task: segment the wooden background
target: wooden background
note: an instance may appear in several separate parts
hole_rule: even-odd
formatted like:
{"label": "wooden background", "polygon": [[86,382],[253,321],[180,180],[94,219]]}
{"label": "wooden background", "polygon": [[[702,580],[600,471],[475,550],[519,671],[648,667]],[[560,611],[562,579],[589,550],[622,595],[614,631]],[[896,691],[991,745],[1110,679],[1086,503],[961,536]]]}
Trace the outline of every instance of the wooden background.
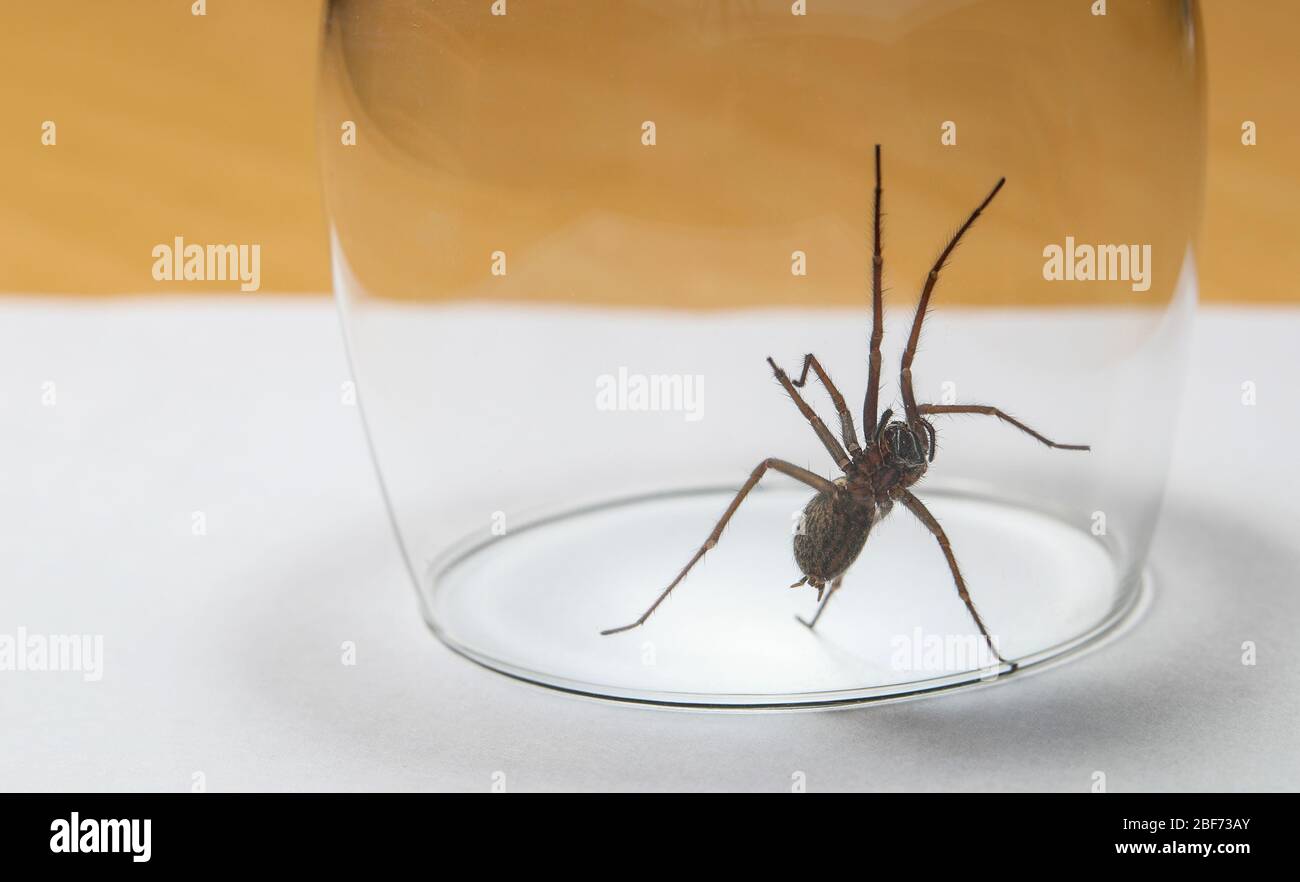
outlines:
{"label": "wooden background", "polygon": [[[0,293],[81,295],[158,294],[176,290],[151,280],[147,255],[154,242],[170,242],[179,231],[194,242],[258,242],[277,259],[262,262],[262,292],[319,294],[330,289],[328,246],[314,150],[313,117],[320,0],[208,0],[206,17],[192,16],[190,0],[133,0],[129,3],[45,0],[7,6],[0,31],[0,160],[5,170],[0,222]],[[1300,227],[1300,104],[1294,93],[1300,80],[1300,54],[1293,46],[1300,12],[1296,0],[1204,0],[1202,6],[1209,77],[1207,199],[1200,251],[1203,301],[1275,304],[1300,300],[1292,260]],[[1258,146],[1241,146],[1241,123],[1249,118],[1258,125]],[[186,291],[237,291],[237,282],[186,285]],[[57,123],[57,146],[41,145],[42,122]]]}

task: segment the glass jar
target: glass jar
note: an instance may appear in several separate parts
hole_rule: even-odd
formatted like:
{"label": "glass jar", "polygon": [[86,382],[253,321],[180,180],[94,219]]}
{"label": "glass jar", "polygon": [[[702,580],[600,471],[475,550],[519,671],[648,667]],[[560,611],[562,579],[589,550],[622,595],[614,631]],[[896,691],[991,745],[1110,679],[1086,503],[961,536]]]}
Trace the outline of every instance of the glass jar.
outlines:
{"label": "glass jar", "polygon": [[[1196,5],[1177,1],[1109,6],[1005,0],[730,0],[447,0],[331,0],[325,10],[318,137],[331,224],[335,285],[369,438],[427,624],[453,650],[512,677],[592,696],[697,707],[805,707],[893,699],[1004,679],[1098,644],[1137,608],[1174,433],[1188,325],[1197,294],[1192,246],[1199,219],[1204,148],[1203,65]],[[815,488],[770,470],[744,500],[717,543],[641,628],[601,635],[638,617],[690,561],[757,464],[774,456],[829,480],[841,475],[834,458],[775,378],[768,357],[797,379],[807,353],[816,353],[861,429],[872,320],[873,145],[882,144],[884,331],[881,407],[902,415],[898,369],[920,292],[939,250],[1002,176],[1007,182],[938,275],[912,373],[918,402],[995,405],[1047,437],[1091,450],[1051,449],[994,416],[934,413],[936,456],[912,491],[946,532],[965,583],[1006,665],[988,652],[934,533],[903,504],[879,519],[815,630],[803,625],[819,604],[790,551]],[[800,393],[838,439],[841,422],[813,374]]]}

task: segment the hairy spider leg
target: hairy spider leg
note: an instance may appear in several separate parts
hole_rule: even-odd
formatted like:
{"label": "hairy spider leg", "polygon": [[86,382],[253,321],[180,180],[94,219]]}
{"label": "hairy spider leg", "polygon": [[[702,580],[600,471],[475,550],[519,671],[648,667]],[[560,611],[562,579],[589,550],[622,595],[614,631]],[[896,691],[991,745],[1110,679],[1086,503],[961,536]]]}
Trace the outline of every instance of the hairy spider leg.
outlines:
{"label": "hairy spider leg", "polygon": [[840,588],[844,578],[843,573],[832,582],[826,595],[821,599],[818,607],[814,615],[811,620],[804,620],[802,617],[796,616],[799,621],[810,629],[814,629],[824,610],[832,597],[835,593]]}
{"label": "hairy spider leg", "polygon": [[803,399],[785,372],[770,357],[766,360],[772,368],[777,379],[813,428],[841,471],[847,469],[851,459],[817,414]]}
{"label": "hairy spider leg", "polygon": [[873,204],[872,316],[872,327],[869,358],[869,375],[863,410],[863,441],[870,441],[875,436],[881,367],[881,345],[883,337],[882,273],[883,269],[881,226],[882,187],[881,182],[881,148],[878,143],[875,147],[875,184]]}
{"label": "hairy spider leg", "polygon": [[892,419],[893,413],[892,409],[886,409],[881,416],[880,422],[875,432],[873,440],[873,445],[878,446],[880,441],[880,437],[884,430]]}
{"label": "hairy spider leg", "polygon": [[836,487],[832,482],[810,471],[780,459],[769,458],[759,464],[734,498],[716,525],[706,541],[677,576],[642,615],[636,621],[624,626],[602,631],[601,635],[609,635],[629,630],[642,625],[685,577],[695,564],[711,549],[716,545],[725,527],[746,497],[769,469],[776,470],[796,479],[819,491],[835,491]]}
{"label": "hairy spider leg", "polygon": [[862,452],[857,439],[853,419],[843,397],[813,354],[809,353],[805,358],[800,378],[792,384],[797,388],[804,388],[810,367],[816,374],[828,392],[840,419],[842,437],[849,454],[855,457]]}
{"label": "hairy spider leg", "polygon": [[1001,662],[1009,665],[1013,671],[1018,666],[1003,657],[998,650],[970,596],[946,534],[941,526],[921,501],[909,491],[904,490],[899,499],[922,523],[935,537],[947,561],[959,595],[995,657]]}
{"label": "hairy spider leg", "polygon": [[929,273],[917,307],[908,341],[901,360],[900,385],[908,425],[919,431],[919,415],[913,392],[911,369],[919,341],[922,325],[928,308],[930,297],[939,274],[959,241],[998,193],[1006,181],[1005,177],[999,179],[991,191],[951,238],[940,254]]}
{"label": "hairy spider leg", "polygon": [[920,421],[928,436],[928,461],[933,463],[937,450],[937,434],[932,422],[923,418]]}
{"label": "hairy spider leg", "polygon": [[946,405],[924,404],[918,407],[918,413],[922,415],[969,414],[991,415],[1015,427],[1049,447],[1059,449],[1089,451],[1090,445],[1061,444],[1051,440],[996,407],[984,405]]}

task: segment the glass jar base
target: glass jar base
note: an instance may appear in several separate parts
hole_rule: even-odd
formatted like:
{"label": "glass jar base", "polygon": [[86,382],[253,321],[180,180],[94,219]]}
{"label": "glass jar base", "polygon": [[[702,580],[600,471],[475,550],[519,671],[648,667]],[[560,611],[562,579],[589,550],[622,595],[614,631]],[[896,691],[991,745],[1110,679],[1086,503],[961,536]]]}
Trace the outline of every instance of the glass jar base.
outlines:
{"label": "glass jar base", "polygon": [[873,528],[865,549],[813,631],[800,622],[817,611],[816,589],[786,587],[801,577],[791,556],[791,535],[810,490],[760,487],[742,505],[715,548],[699,563],[644,626],[606,637],[599,632],[635,620],[691,558],[736,490],[704,489],[618,500],[512,524],[504,535],[477,534],[456,544],[429,565],[421,585],[427,622],[449,647],[490,669],[537,684],[593,697],[656,705],[722,709],[767,709],[827,707],[902,699],[1003,681],[1096,644],[1137,608],[1143,585],[1121,582],[1107,547],[1090,533],[1043,513],[979,495],[926,488],[919,494],[947,531],[975,603],[1002,653],[1017,669],[998,663],[968,616],[936,539],[901,506]]}

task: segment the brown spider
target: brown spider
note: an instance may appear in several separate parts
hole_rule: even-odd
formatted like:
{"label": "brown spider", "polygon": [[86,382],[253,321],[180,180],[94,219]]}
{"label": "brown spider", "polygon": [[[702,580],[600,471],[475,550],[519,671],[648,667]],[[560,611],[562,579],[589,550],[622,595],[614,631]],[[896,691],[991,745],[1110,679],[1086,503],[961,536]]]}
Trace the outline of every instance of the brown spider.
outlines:
{"label": "brown spider", "polygon": [[[1001,656],[970,596],[944,530],[922,502],[908,489],[924,476],[936,453],[935,430],[927,415],[979,414],[996,416],[1048,446],[1061,449],[1090,450],[1089,446],[1057,444],[993,406],[917,404],[913,394],[911,370],[930,296],[940,272],[957,244],[1005,184],[1003,177],[947,243],[929,273],[919,301],[901,363],[900,382],[905,420],[893,420],[889,408],[877,419],[882,337],[881,174],[880,145],[875,145],[874,248],[872,271],[872,323],[868,382],[863,411],[865,451],[858,443],[853,420],[842,396],[813,354],[806,355],[800,379],[793,382],[771,358],[767,359],[776,376],[844,474],[834,482],[789,462],[770,457],[758,465],[730,504],[705,543],[641,617],[629,625],[604,631],[605,636],[641,626],[709,549],[713,548],[740,504],[770,468],[790,476],[819,491],[804,510],[801,530],[794,537],[794,557],[804,577],[790,587],[810,585],[818,590],[819,607],[811,621],[799,620],[812,629],[862,550],[872,527],[888,514],[896,501],[908,508],[936,538],[950,568],[958,592],[985,641],[1000,662],[1017,667]],[[805,386],[810,368],[826,388],[840,419],[842,446],[796,390]],[[822,596],[828,582],[831,590]]]}

